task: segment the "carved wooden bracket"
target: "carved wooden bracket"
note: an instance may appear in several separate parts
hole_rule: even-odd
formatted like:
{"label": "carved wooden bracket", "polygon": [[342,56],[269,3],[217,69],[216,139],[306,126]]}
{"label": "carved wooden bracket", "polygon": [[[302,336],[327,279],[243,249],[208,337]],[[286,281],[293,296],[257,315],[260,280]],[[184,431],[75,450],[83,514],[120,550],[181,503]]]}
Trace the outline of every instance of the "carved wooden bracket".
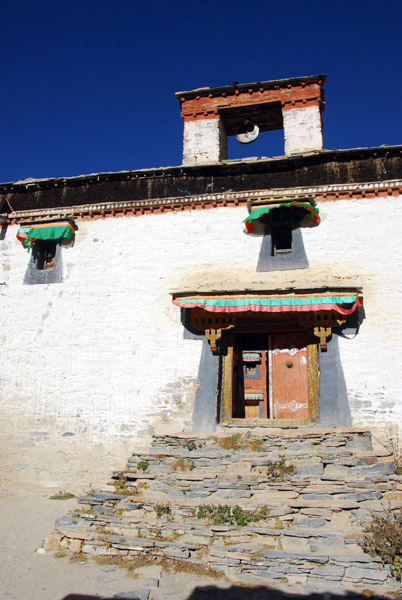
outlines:
{"label": "carved wooden bracket", "polygon": [[320,340],[320,349],[326,351],[327,349],[327,338],[331,336],[332,332],[332,328],[330,327],[314,327],[314,335],[318,337]]}
{"label": "carved wooden bracket", "polygon": [[295,315],[295,316],[303,327],[308,328],[318,327],[316,328],[334,327],[344,324],[346,321],[346,317],[341,316],[338,312],[334,311],[327,311],[318,313],[311,311],[313,312],[300,313]]}
{"label": "carved wooden bracket", "polygon": [[209,342],[211,349],[212,353],[215,354],[217,353],[217,340],[218,342],[221,338],[222,334],[222,329],[205,329],[205,334]]}

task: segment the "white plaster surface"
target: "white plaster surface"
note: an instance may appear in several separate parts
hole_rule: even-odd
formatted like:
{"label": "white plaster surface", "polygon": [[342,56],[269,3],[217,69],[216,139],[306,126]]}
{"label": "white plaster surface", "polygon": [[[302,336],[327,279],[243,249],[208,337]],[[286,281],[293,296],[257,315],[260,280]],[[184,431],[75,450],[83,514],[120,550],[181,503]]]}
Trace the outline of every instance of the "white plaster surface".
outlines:
{"label": "white plaster surface", "polygon": [[289,155],[323,149],[323,145],[321,115],[318,105],[302,108],[296,108],[289,110],[283,112],[283,122],[285,142],[285,154]]}
{"label": "white plaster surface", "polygon": [[112,468],[122,468],[129,452],[148,442],[151,433],[187,431],[191,422],[202,346],[201,340],[185,339],[179,308],[172,304],[170,292],[183,291],[273,290],[355,286],[363,289],[366,317],[356,338],[338,340],[354,427],[402,423],[401,383],[399,354],[402,348],[402,258],[399,225],[402,209],[400,198],[389,198],[327,202],[320,205],[322,221],[318,228],[301,230],[310,267],[293,271],[256,272],[262,237],[245,233],[242,221],[248,214],[245,206],[88,221],[79,219],[74,247],[62,249],[64,282],[45,285],[23,285],[29,256],[16,239],[17,226],[10,226],[1,244],[1,300],[0,443],[9,478],[36,478],[49,487],[57,486],[65,471],[82,479],[84,473],[89,481]]}
{"label": "white plaster surface", "polygon": [[202,119],[184,122],[183,147],[183,164],[188,165],[221,161],[227,158],[227,137],[222,123],[219,118]]}

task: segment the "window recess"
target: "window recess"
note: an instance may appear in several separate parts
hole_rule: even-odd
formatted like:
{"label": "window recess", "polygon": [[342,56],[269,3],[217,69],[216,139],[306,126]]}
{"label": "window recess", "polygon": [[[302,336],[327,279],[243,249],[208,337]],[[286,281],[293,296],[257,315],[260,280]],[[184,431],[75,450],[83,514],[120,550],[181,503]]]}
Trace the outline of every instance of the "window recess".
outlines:
{"label": "window recess", "polygon": [[41,240],[33,242],[32,251],[33,261],[35,265],[37,270],[47,270],[51,269],[55,266],[56,250],[58,242],[53,240]]}
{"label": "window recess", "polygon": [[30,257],[24,277],[24,284],[42,284],[61,283],[63,279],[62,247],[71,246],[74,239],[74,234],[77,227],[72,219],[48,219],[28,222],[21,222],[16,236],[26,250],[30,253]]}
{"label": "window recess", "polygon": [[273,227],[271,237],[272,241],[272,245],[271,256],[278,256],[286,254],[290,254],[292,251],[292,230],[291,226],[278,228]]}

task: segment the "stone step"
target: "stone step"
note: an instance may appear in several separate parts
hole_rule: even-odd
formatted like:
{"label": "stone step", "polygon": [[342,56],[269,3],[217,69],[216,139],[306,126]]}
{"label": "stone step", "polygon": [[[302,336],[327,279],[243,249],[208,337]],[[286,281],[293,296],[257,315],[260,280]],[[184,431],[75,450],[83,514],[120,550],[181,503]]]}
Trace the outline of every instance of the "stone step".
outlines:
{"label": "stone step", "polygon": [[[149,452],[131,454],[125,470],[113,472],[111,483],[78,499],[77,509],[67,518],[56,523],[55,535],[66,548],[92,555],[121,555],[126,556],[151,555],[157,560],[179,560],[213,567],[238,581],[273,584],[279,580],[310,585],[322,582],[366,586],[391,581],[389,570],[382,569],[379,561],[364,554],[359,543],[362,537],[362,525],[372,512],[383,512],[385,503],[392,509],[402,507],[402,477],[395,475],[392,457],[388,452],[373,453],[370,434],[361,430],[287,431],[215,438],[203,436],[155,437]],[[251,521],[248,514],[259,514],[261,519]]]}
{"label": "stone step", "polygon": [[275,451],[282,449],[288,449],[299,452],[310,451],[318,446],[326,450],[343,448],[354,451],[372,449],[370,432],[364,430],[350,429],[329,430],[314,428],[315,429],[281,430],[272,430],[268,433],[257,434],[249,431],[245,434],[238,433],[213,437],[184,435],[178,436],[157,436],[152,439],[152,453],[160,450],[164,452],[184,449],[188,452],[216,447],[229,450],[239,447],[257,449],[268,445],[270,450]]}
{"label": "stone step", "polygon": [[[367,556],[358,549],[351,552],[340,548],[336,549],[333,536],[329,538],[331,543],[326,549],[294,548],[270,548],[267,544],[253,538],[249,541],[241,541],[238,534],[236,543],[230,543],[229,537],[205,541],[200,535],[193,540],[186,539],[186,532],[177,534],[169,539],[163,539],[106,533],[91,539],[86,532],[80,537],[76,531],[67,532],[61,529],[67,539],[82,539],[82,553],[92,555],[148,555],[173,559],[178,559],[197,564],[207,564],[225,572],[234,578],[246,575],[263,578],[268,582],[283,579],[288,583],[312,583],[316,578],[323,582],[336,581],[346,583],[380,585],[391,577],[388,567],[383,568],[380,560]],[[214,535],[233,533],[233,529],[226,527],[215,527]],[[276,537],[283,536],[284,532],[275,532]],[[68,538],[68,534],[76,537]]]}

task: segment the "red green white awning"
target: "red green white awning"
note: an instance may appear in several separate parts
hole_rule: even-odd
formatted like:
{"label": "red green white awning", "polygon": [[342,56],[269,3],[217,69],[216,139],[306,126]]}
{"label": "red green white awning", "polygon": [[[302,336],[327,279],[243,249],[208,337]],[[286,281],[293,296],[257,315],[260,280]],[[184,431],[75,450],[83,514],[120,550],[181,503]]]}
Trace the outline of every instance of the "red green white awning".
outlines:
{"label": "red green white awning", "polygon": [[68,219],[49,222],[37,222],[27,223],[20,226],[17,233],[17,238],[25,248],[30,249],[33,243],[38,240],[48,240],[65,239],[69,240],[72,238],[74,231],[74,227]]}
{"label": "red green white awning", "polygon": [[262,392],[245,392],[244,395],[244,399],[247,400],[252,400],[257,401],[255,400],[261,401],[259,400],[264,400],[264,393]]}
{"label": "red green white awning", "polygon": [[243,362],[261,363],[261,353],[257,352],[243,352],[242,357]]}
{"label": "red green white awning", "polygon": [[319,225],[320,221],[319,214],[319,209],[317,206],[313,206],[310,202],[294,201],[284,202],[259,206],[253,208],[247,218],[243,221],[245,224],[248,231],[253,231],[254,229],[253,221],[256,221],[273,210],[285,207],[288,208],[292,207],[303,208],[306,212],[306,214],[310,215],[312,225],[315,226]]}
{"label": "red green white awning", "polygon": [[224,295],[204,296],[200,295],[173,297],[173,303],[179,307],[189,309],[200,308],[212,313],[232,313],[251,312],[278,313],[320,311],[334,310],[341,314],[346,315],[352,314],[357,306],[362,306],[362,297],[355,293],[315,294],[282,295],[247,294],[237,295]]}

